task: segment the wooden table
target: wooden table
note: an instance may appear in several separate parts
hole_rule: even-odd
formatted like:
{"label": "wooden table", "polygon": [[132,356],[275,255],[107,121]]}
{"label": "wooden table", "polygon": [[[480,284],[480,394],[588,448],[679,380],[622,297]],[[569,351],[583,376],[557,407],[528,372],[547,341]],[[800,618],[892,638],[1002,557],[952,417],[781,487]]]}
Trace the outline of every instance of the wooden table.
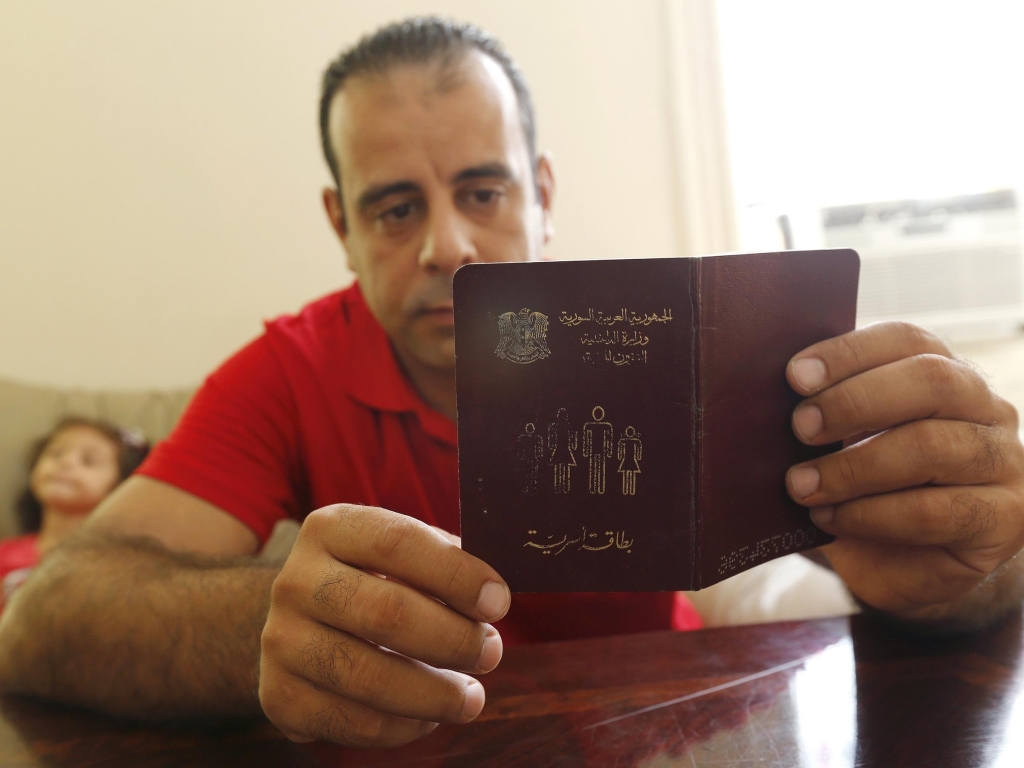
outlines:
{"label": "wooden table", "polygon": [[1022,652],[1024,625],[1019,614],[996,630],[978,636],[922,639],[903,636],[862,617],[732,628],[682,634],[655,633],[509,649],[499,669],[484,678],[489,702],[476,722],[462,727],[443,726],[424,740],[396,750],[376,751],[347,750],[324,744],[294,745],[265,723],[202,731],[125,725],[94,715],[12,698],[0,702],[0,765],[94,766],[105,765],[154,766],[585,766],[778,766],[782,768],[832,766],[1024,766],[1024,697]]}

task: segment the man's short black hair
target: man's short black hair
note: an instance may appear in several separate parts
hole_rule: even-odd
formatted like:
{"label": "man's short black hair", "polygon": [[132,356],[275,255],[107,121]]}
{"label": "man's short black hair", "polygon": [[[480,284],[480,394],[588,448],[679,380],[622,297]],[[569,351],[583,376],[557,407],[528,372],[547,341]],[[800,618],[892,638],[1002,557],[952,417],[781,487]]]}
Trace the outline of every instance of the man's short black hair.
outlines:
{"label": "man's short black hair", "polygon": [[479,50],[498,63],[510,81],[516,94],[521,121],[532,165],[535,161],[535,125],[532,101],[528,86],[519,68],[494,37],[474,25],[431,16],[411,18],[390,24],[363,38],[354,46],[344,51],[329,65],[323,77],[319,116],[323,152],[335,182],[340,186],[340,169],[329,137],[328,120],[332,100],[348,78],[363,73],[382,74],[395,65],[438,62],[445,66],[455,63],[472,50]]}

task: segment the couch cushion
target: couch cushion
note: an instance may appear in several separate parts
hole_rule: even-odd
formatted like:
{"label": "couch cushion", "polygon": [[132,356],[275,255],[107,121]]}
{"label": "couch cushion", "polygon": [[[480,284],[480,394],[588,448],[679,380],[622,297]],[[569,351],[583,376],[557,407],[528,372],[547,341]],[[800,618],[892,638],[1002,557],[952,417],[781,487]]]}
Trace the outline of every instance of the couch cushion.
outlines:
{"label": "couch cushion", "polygon": [[0,379],[0,537],[17,533],[14,506],[27,481],[26,455],[35,440],[49,432],[57,421],[68,414],[108,420],[120,426],[139,428],[151,443],[163,438],[174,426],[192,394],[193,389],[140,391],[94,391],[63,389],[31,385]]}

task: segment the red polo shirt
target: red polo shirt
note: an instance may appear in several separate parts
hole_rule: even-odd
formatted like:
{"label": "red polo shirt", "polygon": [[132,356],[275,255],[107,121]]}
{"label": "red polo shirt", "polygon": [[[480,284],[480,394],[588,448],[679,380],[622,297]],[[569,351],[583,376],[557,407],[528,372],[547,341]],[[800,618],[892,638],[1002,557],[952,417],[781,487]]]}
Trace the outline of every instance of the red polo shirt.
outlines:
{"label": "red polo shirt", "polygon": [[[454,422],[426,405],[401,372],[386,334],[370,312],[357,285],[309,304],[298,314],[266,323],[266,332],[227,361],[206,380],[172,434],[154,449],[138,473],[176,486],[232,514],[265,540],[278,520],[289,517],[300,520],[312,509],[340,502],[377,506],[400,512],[457,534],[459,529],[456,428]],[[686,599],[673,593],[515,594],[508,616],[497,624],[505,644],[700,626],[700,618]]]}

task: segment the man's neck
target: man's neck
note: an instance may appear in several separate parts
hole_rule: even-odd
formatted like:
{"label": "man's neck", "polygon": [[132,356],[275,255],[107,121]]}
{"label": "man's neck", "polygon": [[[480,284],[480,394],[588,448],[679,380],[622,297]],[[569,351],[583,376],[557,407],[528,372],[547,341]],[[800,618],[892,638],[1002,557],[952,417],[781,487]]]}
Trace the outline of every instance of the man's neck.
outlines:
{"label": "man's neck", "polygon": [[418,361],[404,358],[397,348],[393,347],[396,359],[403,373],[423,400],[433,409],[454,421],[456,416],[455,368],[438,368],[424,365]]}
{"label": "man's neck", "polygon": [[429,369],[414,377],[410,376],[414,386],[426,403],[433,409],[441,413],[454,421],[456,417],[456,397],[454,372],[434,369]]}

